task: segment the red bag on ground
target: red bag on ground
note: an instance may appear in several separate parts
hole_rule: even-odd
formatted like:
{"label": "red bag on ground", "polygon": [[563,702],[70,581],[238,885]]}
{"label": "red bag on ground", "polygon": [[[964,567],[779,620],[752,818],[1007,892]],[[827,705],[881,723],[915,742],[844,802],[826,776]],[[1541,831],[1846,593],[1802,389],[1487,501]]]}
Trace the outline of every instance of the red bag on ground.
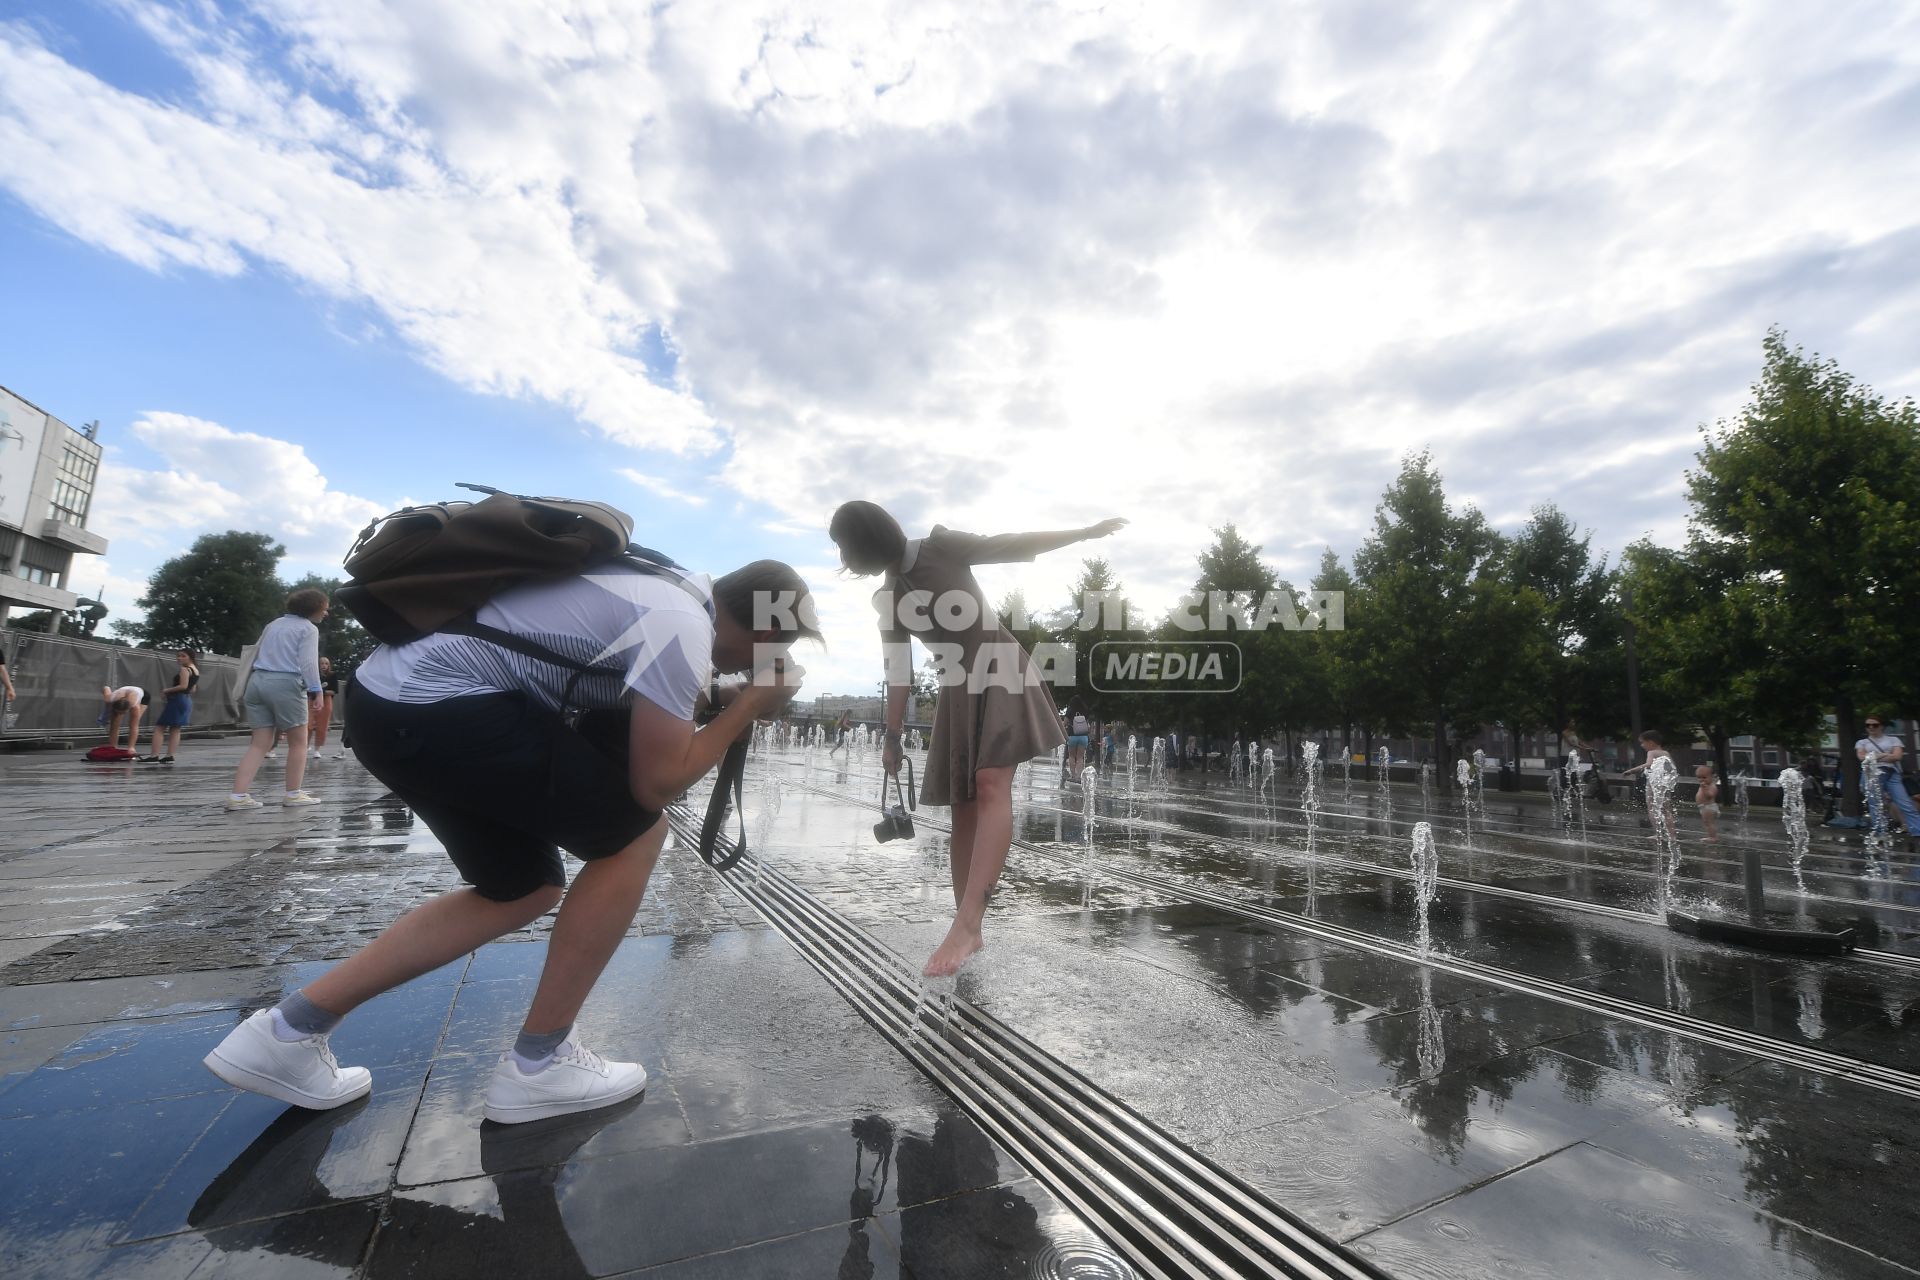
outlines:
{"label": "red bag on ground", "polygon": [[136,759],[136,751],[126,748],[102,745],[88,750],[84,755],[84,760],[88,762],[124,762]]}

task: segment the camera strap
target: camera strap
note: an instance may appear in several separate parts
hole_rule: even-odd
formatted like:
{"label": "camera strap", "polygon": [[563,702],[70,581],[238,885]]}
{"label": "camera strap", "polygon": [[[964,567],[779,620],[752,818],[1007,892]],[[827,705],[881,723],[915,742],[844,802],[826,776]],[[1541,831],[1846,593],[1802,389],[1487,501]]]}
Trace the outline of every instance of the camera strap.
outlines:
{"label": "camera strap", "polygon": [[[748,850],[744,819],[743,780],[750,742],[741,738],[731,744],[720,763],[700,835],[699,854],[714,870],[723,872],[732,868]],[[732,848],[724,853],[716,852],[729,804],[729,794],[739,823],[739,834]]]}
{"label": "camera strap", "polygon": [[893,783],[895,798],[910,812],[917,812],[916,786],[912,759],[903,755],[903,761],[907,774],[907,781],[903,795],[899,776],[897,772],[891,775],[883,772],[881,777],[880,794],[880,806],[884,813],[887,808],[887,786],[889,779]]}

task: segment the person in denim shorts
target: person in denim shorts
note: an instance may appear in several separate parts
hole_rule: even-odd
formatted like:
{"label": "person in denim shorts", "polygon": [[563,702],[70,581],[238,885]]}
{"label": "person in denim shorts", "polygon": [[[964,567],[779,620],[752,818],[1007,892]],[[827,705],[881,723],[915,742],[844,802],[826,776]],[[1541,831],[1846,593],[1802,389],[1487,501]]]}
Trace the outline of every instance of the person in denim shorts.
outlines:
{"label": "person in denim shorts", "polygon": [[267,625],[260,637],[242,705],[252,734],[249,746],[238,767],[226,808],[230,812],[264,807],[249,792],[254,776],[273,746],[277,733],[285,732],[290,749],[286,763],[284,804],[291,807],[311,806],[319,802],[302,789],[310,701],[318,696],[322,685],[318,665],[319,623],[331,609],[327,595],[315,588],[303,588],[287,597],[285,614]]}

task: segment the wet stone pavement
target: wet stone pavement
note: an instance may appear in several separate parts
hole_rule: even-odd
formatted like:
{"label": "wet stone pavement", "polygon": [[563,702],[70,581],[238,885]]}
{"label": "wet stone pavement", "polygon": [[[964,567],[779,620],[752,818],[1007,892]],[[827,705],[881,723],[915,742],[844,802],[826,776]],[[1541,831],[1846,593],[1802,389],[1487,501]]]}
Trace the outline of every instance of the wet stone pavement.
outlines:
{"label": "wet stone pavement", "polygon": [[[340,1061],[373,1069],[372,1095],[334,1113],[308,1113],[226,1088],[199,1060],[245,1014],[298,987],[423,898],[458,883],[430,834],[349,759],[314,767],[314,810],[219,811],[239,743],[199,744],[173,769],[80,765],[70,757],[0,756],[9,825],[0,836],[0,1273],[9,1276],[365,1276],[958,1277],[1128,1274],[1116,1261],[1076,1272],[1072,1259],[1100,1256],[1095,1232],[892,1047],[740,896],[685,851],[672,848],[579,1025],[588,1044],[649,1068],[642,1097],[588,1116],[503,1128],[479,1120],[485,1078],[522,1017],[543,957],[546,920],[365,1006],[333,1038]],[[1912,1187],[1920,1184],[1920,1086],[1911,1094],[1271,925],[1184,896],[1197,887],[1403,944],[1412,934],[1412,891],[1400,842],[1418,794],[1401,795],[1393,824],[1352,808],[1306,843],[1297,809],[1248,814],[1244,795],[1179,779],[1153,812],[1102,810],[1089,854],[1078,794],[1042,767],[1023,772],[1016,792],[1020,840],[989,918],[989,948],[959,979],[964,997],[1271,1200],[1391,1276],[1894,1276],[1920,1273]],[[1445,877],[1538,892],[1546,901],[1444,889],[1432,916],[1439,949],[1850,1060],[1908,1069],[1920,1059],[1920,969],[1751,955],[1572,908],[1575,900],[1632,906],[1643,834],[1617,829],[1582,847],[1520,808],[1465,837],[1460,816],[1436,808]],[[875,844],[875,761],[858,755],[834,771],[794,751],[756,758],[746,797],[753,848],[817,901],[916,965],[943,932],[950,908],[942,811],[923,811],[918,841]],[[1843,851],[1826,850],[1836,910],[1868,912],[1889,939],[1909,932],[1901,894],[1853,882]],[[1595,860],[1608,874],[1570,881],[1542,861]],[[1706,894],[1717,853],[1689,847]],[[1146,876],[1149,886],[1100,877],[1101,866]]]}
{"label": "wet stone pavement", "polygon": [[651,1081],[640,1099],[585,1116],[509,1128],[480,1121],[485,1079],[522,1018],[543,959],[546,920],[359,1009],[332,1038],[339,1059],[373,1069],[372,1095],[337,1111],[313,1114],[226,1088],[199,1060],[244,1015],[296,989],[425,896],[458,884],[432,837],[351,761],[323,761],[309,777],[321,807],[228,815],[218,808],[238,747],[213,744],[169,770],[82,766],[69,758],[0,757],[0,778],[13,819],[0,852],[7,916],[0,984],[0,1273],[10,1276],[363,1276],[957,1277],[1031,1274],[1031,1261],[1091,1237],[1084,1224],[892,1050],[696,858],[672,849],[579,1026],[588,1044],[647,1065]]}

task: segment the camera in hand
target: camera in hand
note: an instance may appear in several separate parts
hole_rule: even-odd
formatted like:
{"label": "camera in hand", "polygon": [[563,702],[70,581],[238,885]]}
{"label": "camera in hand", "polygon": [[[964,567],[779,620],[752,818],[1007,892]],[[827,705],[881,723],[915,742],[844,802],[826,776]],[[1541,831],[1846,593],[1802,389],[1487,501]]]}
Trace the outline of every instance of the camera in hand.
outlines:
{"label": "camera in hand", "polygon": [[[898,773],[882,775],[880,805],[883,817],[873,828],[875,840],[882,843],[915,837],[916,831],[909,811],[917,806],[911,760],[907,758],[904,762],[909,777],[903,790]],[[893,786],[892,803],[888,802],[887,785],[890,779]]]}
{"label": "camera in hand", "polygon": [[886,808],[882,820],[873,825],[874,838],[879,842],[884,843],[895,839],[910,838],[916,834],[912,819],[904,805],[896,803]]}

